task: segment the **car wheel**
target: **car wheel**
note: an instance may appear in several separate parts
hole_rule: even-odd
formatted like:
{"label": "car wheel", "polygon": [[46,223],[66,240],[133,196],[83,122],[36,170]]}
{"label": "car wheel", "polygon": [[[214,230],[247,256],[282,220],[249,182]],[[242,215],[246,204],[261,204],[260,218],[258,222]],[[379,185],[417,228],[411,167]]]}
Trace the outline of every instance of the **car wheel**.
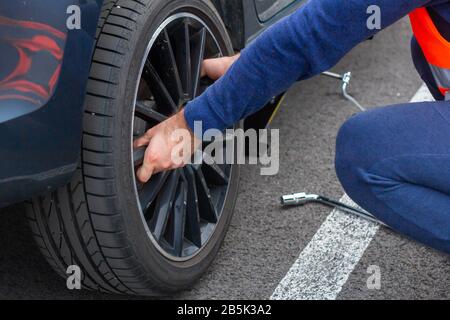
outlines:
{"label": "car wheel", "polygon": [[180,290],[189,287],[204,273],[215,257],[224,238],[232,216],[239,182],[239,167],[235,165],[190,165],[185,168],[155,175],[145,186],[137,183],[135,176],[136,165],[143,153],[132,150],[133,140],[144,132],[178,111],[190,100],[202,93],[211,82],[200,78],[202,59],[233,54],[231,42],[219,15],[211,3],[205,0],[115,0],[104,3],[99,25],[85,103],[84,126],[80,166],[70,184],[50,194],[34,199],[28,206],[29,221],[38,245],[49,262],[64,277],[68,266],[76,265],[81,268],[83,285],[87,288],[108,292],[144,295],[152,295]]}

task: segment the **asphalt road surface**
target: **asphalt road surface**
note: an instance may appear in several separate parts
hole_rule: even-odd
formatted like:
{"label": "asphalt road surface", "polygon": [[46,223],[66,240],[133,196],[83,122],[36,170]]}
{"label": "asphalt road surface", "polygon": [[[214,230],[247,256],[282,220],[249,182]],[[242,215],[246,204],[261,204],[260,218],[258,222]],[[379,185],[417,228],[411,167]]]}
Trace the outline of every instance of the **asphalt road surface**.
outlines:
{"label": "asphalt road surface", "polygon": [[[323,231],[332,237],[334,230],[328,231],[325,227],[333,226],[329,208],[316,205],[284,210],[278,205],[278,197],[282,194],[304,190],[340,199],[344,193],[336,178],[333,165],[335,136],[341,124],[358,110],[340,96],[339,86],[336,81],[323,77],[318,77],[296,85],[291,89],[272,127],[280,129],[281,141],[281,168],[278,175],[269,177],[260,176],[258,166],[243,167],[241,190],[232,224],[220,254],[208,272],[195,287],[171,298],[180,299],[269,299],[277,289],[287,298],[377,299],[450,299],[450,257],[413,242],[387,230],[365,226],[374,232],[354,242],[360,245],[350,254],[335,253],[326,265],[314,248],[321,245]],[[409,45],[411,32],[405,19],[354,50],[333,69],[339,72],[353,70],[354,78],[350,90],[364,106],[373,107],[410,101],[421,85],[410,58]],[[1,211],[0,236],[0,299],[118,299],[127,297],[83,291],[68,291],[64,281],[52,271],[34,244],[24,216],[23,208],[19,205]],[[368,267],[379,267],[381,280],[379,289],[368,289]],[[309,291],[293,286],[297,280],[307,284]],[[302,273],[305,267],[299,256],[311,262],[307,271]],[[314,279],[320,279],[324,285],[314,287]],[[292,286],[279,287],[286,278]],[[317,294],[329,290],[328,295]]]}

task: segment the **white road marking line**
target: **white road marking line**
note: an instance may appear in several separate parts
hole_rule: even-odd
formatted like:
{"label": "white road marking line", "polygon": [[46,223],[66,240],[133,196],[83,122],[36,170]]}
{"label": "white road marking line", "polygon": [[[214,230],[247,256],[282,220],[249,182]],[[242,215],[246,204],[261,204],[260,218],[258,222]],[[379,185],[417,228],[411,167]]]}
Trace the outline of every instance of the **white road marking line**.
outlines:
{"label": "white road marking line", "polygon": [[[379,225],[345,213],[335,209],[330,214],[275,290],[271,297],[272,300],[335,300],[379,229]],[[434,100],[424,84],[410,102],[429,101]],[[341,200],[346,204],[357,205],[345,194]]]}
{"label": "white road marking line", "polygon": [[434,101],[434,99],[429,90],[425,84],[422,85],[422,86],[414,96],[411,101],[412,102],[419,102],[430,101]]}
{"label": "white road marking line", "polygon": [[[378,230],[378,225],[342,212],[336,209],[331,213],[302,253],[273,293],[271,299],[276,300],[334,300],[337,296]],[[347,204],[356,205],[345,195],[341,200]]]}

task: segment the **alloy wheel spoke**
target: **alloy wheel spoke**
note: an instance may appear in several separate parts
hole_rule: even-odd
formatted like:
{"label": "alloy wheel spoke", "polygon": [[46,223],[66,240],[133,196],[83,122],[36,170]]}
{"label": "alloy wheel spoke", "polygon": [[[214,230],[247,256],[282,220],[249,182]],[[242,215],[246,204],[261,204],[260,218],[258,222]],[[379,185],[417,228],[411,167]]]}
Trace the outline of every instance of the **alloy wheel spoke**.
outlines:
{"label": "alloy wheel spoke", "polygon": [[168,117],[154,110],[155,104],[156,106],[155,102],[151,101],[137,101],[135,109],[136,115],[139,118],[147,122],[155,121],[159,123],[164,121],[168,119]]}
{"label": "alloy wheel spoke", "polygon": [[174,51],[173,49],[171,40],[168,32],[165,28],[163,32],[164,38],[165,43],[166,41],[167,48],[166,53],[168,57],[168,62],[167,69],[172,73],[173,81],[178,96],[181,100],[183,97],[183,92],[181,80],[179,73],[178,66],[175,57]]}
{"label": "alloy wheel spoke", "polygon": [[190,33],[189,18],[185,18],[182,23],[179,27],[174,34],[174,40],[175,38],[174,47],[176,48],[175,53],[175,57],[177,61],[179,74],[181,79],[181,83],[183,88],[184,99],[188,101],[191,97],[192,79],[192,64],[191,60],[190,37]]}
{"label": "alloy wheel spoke", "polygon": [[163,172],[165,173],[160,173],[156,175],[151,178],[150,182],[144,185],[140,191],[139,189],[139,196],[141,207],[144,213],[145,214],[150,206],[154,201],[164,185],[169,176],[169,172]]}
{"label": "alloy wheel spoke", "polygon": [[199,203],[197,191],[195,173],[191,167],[188,167],[185,169],[188,186],[188,193],[187,212],[185,233],[185,237],[189,240],[195,245],[199,248],[202,246],[200,223]]}
{"label": "alloy wheel spoke", "polygon": [[181,179],[178,186],[175,200],[173,210],[173,245],[174,251],[176,256],[181,257],[182,255],[184,240],[187,204],[188,191],[186,182],[182,179]]}
{"label": "alloy wheel spoke", "polygon": [[212,183],[216,185],[224,185],[228,184],[228,180],[229,181],[227,176],[220,166],[214,163],[209,164],[205,163],[204,163],[202,167],[206,181]]}
{"label": "alloy wheel spoke", "polygon": [[158,74],[156,70],[151,63],[147,60],[145,64],[145,69],[143,75],[144,79],[146,80],[148,85],[153,88],[153,92],[155,99],[160,101],[162,106],[166,106],[170,108],[172,113],[177,111],[177,105],[171,95],[167,88]]}
{"label": "alloy wheel spoke", "polygon": [[192,58],[193,83],[192,88],[192,92],[191,96],[194,98],[198,96],[200,84],[201,76],[202,64],[205,56],[206,34],[207,36],[206,29],[207,28],[203,28],[198,32],[191,38]]}
{"label": "alloy wheel spoke", "polygon": [[154,214],[151,220],[151,230],[157,242],[161,241],[163,235],[166,229],[170,214],[171,209],[173,208],[173,204],[175,197],[179,180],[179,171],[174,171],[167,180],[166,184],[165,184],[157,198],[156,203]]}
{"label": "alloy wheel spoke", "polygon": [[199,205],[200,213],[200,217],[209,222],[213,223],[217,223],[218,219],[217,212],[215,206],[212,201],[212,197],[208,186],[205,178],[202,172],[201,167],[200,169],[195,170],[197,186]]}

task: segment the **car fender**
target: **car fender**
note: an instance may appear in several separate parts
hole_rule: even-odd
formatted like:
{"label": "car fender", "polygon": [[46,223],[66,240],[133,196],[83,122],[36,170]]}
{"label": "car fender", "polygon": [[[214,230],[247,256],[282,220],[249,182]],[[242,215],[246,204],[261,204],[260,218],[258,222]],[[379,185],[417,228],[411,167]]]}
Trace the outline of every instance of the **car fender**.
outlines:
{"label": "car fender", "polygon": [[[36,0],[37,1],[4,2],[0,3],[0,45],[3,49],[0,68],[0,207],[19,202],[64,185],[69,181],[79,162],[82,128],[83,105],[94,45],[96,29],[103,0],[60,0],[56,1]],[[81,24],[79,29],[68,29],[67,21],[73,12],[67,8],[74,5],[80,9]]]}

